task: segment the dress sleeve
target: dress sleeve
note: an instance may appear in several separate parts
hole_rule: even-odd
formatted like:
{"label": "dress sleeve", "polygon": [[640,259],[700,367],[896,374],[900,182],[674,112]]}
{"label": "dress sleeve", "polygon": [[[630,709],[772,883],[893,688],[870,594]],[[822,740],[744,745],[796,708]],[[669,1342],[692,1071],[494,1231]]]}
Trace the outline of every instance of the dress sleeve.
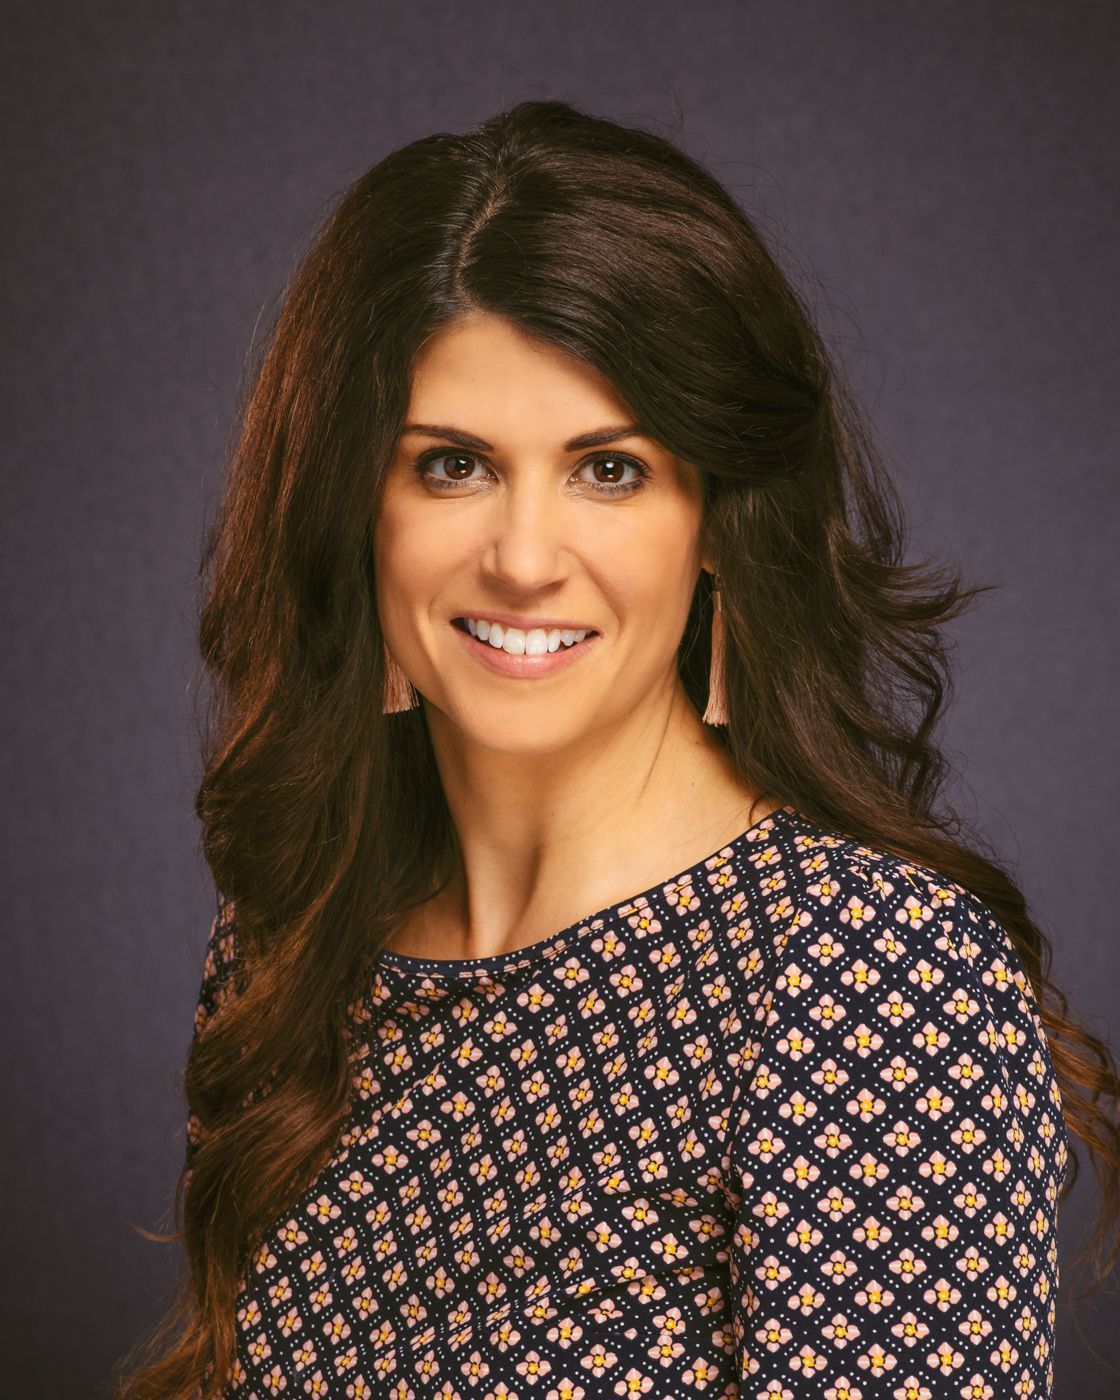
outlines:
{"label": "dress sleeve", "polygon": [[829,1400],[990,1400],[1051,1395],[1056,1267],[1055,1213],[1067,1151],[1060,1101],[1033,994],[1003,926],[974,896],[928,871],[899,862],[848,857],[830,862],[775,941],[766,1024],[742,1057],[731,1159],[737,1206],[730,1262],[733,1323],[742,1397]]}
{"label": "dress sleeve", "polygon": [[[212,921],[206,946],[191,1043],[192,1050],[214,1014],[233,990],[233,977],[238,959],[234,903],[219,895],[218,909]],[[205,1127],[195,1112],[187,1111],[185,1165],[188,1171],[192,1169],[197,1148],[205,1136]]]}

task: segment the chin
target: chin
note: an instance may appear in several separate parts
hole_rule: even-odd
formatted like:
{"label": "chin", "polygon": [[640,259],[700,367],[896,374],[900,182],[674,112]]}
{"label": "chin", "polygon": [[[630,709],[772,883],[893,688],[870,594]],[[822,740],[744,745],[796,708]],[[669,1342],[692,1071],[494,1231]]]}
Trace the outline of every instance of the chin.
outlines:
{"label": "chin", "polygon": [[579,742],[588,731],[568,723],[558,727],[553,716],[545,716],[540,723],[516,721],[516,733],[510,733],[511,725],[498,735],[491,729],[482,729],[472,725],[471,739],[475,744],[496,754],[527,758],[561,752]]}
{"label": "chin", "polygon": [[494,754],[529,759],[562,752],[577,744],[600,727],[589,714],[583,725],[564,702],[554,702],[533,707],[523,702],[504,707],[500,705],[473,705],[460,721],[453,709],[447,716],[461,741]]}

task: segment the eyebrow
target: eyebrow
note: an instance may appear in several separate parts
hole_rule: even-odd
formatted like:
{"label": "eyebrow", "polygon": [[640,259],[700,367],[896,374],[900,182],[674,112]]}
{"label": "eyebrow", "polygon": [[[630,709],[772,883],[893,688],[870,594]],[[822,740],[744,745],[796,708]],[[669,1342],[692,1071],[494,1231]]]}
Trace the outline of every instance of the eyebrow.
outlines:
{"label": "eyebrow", "polygon": [[[460,446],[479,451],[493,451],[492,445],[474,435],[450,426],[425,424],[406,424],[401,431],[401,435],[413,433],[446,438]],[[585,448],[603,445],[626,437],[645,436],[638,425],[624,425],[602,429],[580,435],[564,444],[564,451],[576,451]]]}

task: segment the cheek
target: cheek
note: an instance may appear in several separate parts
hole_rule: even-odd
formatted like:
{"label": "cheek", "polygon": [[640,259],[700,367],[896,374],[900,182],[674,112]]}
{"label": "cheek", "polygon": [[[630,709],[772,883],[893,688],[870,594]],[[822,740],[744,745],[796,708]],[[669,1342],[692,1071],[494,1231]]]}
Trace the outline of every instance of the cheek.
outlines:
{"label": "cheek", "polygon": [[388,641],[399,649],[403,637],[408,633],[409,597],[422,581],[422,552],[417,549],[414,531],[408,527],[404,518],[388,504],[383,509],[374,533],[376,596],[377,611],[381,627]]}
{"label": "cheek", "polygon": [[643,611],[664,615],[665,624],[675,623],[679,612],[682,625],[690,604],[696,575],[700,565],[701,549],[696,522],[682,512],[674,511],[646,520],[642,531],[630,543],[627,550],[615,552],[616,567],[613,571],[625,589],[623,596],[641,604]]}
{"label": "cheek", "polygon": [[455,537],[437,526],[431,515],[406,509],[395,509],[392,500],[388,500],[380,515],[374,534],[376,576],[379,607],[407,608],[409,596],[422,591],[430,592],[452,565]]}

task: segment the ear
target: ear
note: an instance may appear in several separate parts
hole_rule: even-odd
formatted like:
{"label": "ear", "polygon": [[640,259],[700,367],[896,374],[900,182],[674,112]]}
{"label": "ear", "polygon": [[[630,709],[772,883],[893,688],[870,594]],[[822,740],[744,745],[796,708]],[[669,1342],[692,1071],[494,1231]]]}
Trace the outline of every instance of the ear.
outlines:
{"label": "ear", "polygon": [[700,541],[700,568],[712,574],[716,574],[715,560],[716,554],[708,529],[708,521],[701,526]]}

